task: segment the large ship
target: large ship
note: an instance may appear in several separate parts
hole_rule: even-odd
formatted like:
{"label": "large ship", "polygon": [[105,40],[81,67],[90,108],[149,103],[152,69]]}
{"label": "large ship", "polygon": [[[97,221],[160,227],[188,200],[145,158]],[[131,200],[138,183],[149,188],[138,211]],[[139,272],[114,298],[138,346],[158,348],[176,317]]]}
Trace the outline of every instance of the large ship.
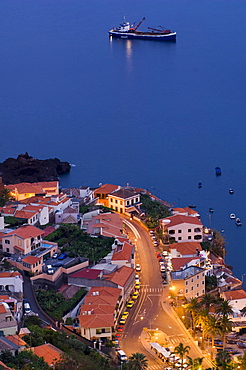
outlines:
{"label": "large ship", "polygon": [[116,27],[109,31],[109,35],[112,37],[120,38],[125,39],[137,39],[150,40],[171,41],[175,41],[176,39],[176,32],[164,28],[160,26],[158,27],[160,28],[152,28],[148,27],[148,31],[139,31],[138,29],[145,19],[145,17],[136,25],[134,24],[132,25],[124,20],[120,25],[119,27]]}

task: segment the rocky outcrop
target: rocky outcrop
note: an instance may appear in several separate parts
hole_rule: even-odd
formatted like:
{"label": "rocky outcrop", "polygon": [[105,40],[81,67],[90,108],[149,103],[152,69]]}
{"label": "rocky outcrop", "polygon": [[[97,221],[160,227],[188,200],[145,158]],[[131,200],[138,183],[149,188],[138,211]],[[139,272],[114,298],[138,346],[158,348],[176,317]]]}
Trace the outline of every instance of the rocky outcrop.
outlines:
{"label": "rocky outcrop", "polygon": [[3,163],[0,163],[0,175],[4,184],[13,184],[23,182],[30,182],[28,183],[43,181],[54,181],[59,179],[59,175],[65,174],[70,171],[71,165],[67,162],[63,162],[56,158],[52,159],[39,160],[32,157],[27,154],[20,154],[17,159],[11,158],[6,159]]}

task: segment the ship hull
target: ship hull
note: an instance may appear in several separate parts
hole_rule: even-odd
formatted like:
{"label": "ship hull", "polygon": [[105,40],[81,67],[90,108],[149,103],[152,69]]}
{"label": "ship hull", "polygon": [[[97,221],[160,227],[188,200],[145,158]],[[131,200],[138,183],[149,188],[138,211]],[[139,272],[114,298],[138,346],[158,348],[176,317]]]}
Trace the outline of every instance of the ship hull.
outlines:
{"label": "ship hull", "polygon": [[112,30],[110,32],[109,30],[109,35],[115,38],[128,39],[134,39],[149,40],[168,41],[175,41],[176,39],[176,32],[172,32],[167,34],[147,33],[142,32],[142,33],[125,32],[121,32]]}

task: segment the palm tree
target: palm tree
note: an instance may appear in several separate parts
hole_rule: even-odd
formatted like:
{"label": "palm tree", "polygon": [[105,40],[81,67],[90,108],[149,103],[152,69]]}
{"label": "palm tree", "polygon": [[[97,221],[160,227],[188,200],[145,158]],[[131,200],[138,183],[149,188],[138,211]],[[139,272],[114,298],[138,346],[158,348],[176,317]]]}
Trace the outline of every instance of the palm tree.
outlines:
{"label": "palm tree", "polygon": [[195,324],[194,326],[196,316],[198,313],[201,307],[200,303],[199,303],[197,298],[192,298],[188,304],[186,304],[185,308],[188,310],[191,316],[191,326],[194,333]]}
{"label": "palm tree", "polygon": [[202,368],[202,365],[203,357],[199,358],[192,359],[191,357],[187,356],[188,360],[188,367],[192,370],[198,370]]}
{"label": "palm tree", "polygon": [[202,342],[201,346],[203,350],[204,347],[204,341],[206,330],[207,323],[208,319],[208,313],[206,309],[203,309],[198,312],[198,313],[195,320],[195,324],[200,326],[202,331]]}
{"label": "palm tree", "polygon": [[223,350],[219,352],[218,352],[216,356],[216,364],[218,369],[220,369],[225,370],[230,369],[231,355],[227,351]]}
{"label": "palm tree", "polygon": [[183,368],[184,356],[189,353],[190,347],[188,346],[184,346],[183,343],[180,343],[179,345],[174,348],[174,352],[172,353],[179,355],[181,359],[181,370],[183,370]]}
{"label": "palm tree", "polygon": [[134,353],[129,357],[127,365],[127,369],[132,370],[140,370],[147,369],[148,367],[148,360],[147,360],[145,355],[141,353]]}
{"label": "palm tree", "polygon": [[205,294],[202,298],[200,304],[201,302],[201,305],[205,307],[203,308],[207,310],[207,313],[209,313],[210,306],[214,303],[215,303],[215,301],[214,297],[210,294]]}
{"label": "palm tree", "polygon": [[223,342],[223,350],[225,349],[226,341],[226,334],[231,332],[232,330],[232,321],[226,316],[224,316],[218,320],[218,324],[220,332],[221,337]]}
{"label": "palm tree", "polygon": [[220,324],[219,319],[214,316],[210,315],[208,315],[208,318],[206,328],[206,333],[211,337],[212,341],[211,358],[213,361],[214,353],[214,344],[215,336],[221,332],[220,329]]}
{"label": "palm tree", "polygon": [[232,307],[229,302],[229,301],[224,299],[220,299],[218,305],[217,310],[216,308],[216,313],[222,316],[223,317],[227,317],[233,313]]}

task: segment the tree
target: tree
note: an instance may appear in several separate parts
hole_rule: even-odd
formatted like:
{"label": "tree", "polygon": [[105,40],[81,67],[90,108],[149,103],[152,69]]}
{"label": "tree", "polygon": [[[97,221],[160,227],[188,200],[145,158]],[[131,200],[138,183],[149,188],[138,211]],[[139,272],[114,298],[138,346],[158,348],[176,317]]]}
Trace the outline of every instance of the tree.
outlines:
{"label": "tree", "polygon": [[206,330],[206,327],[208,319],[208,313],[206,309],[201,309],[197,314],[195,319],[195,323],[196,325],[200,325],[202,332],[202,342],[201,346],[203,350],[204,348],[204,342]]}
{"label": "tree", "polygon": [[127,369],[132,370],[140,370],[147,369],[148,367],[148,360],[147,360],[145,355],[141,353],[134,353],[129,357],[127,365]]}
{"label": "tree", "polygon": [[10,198],[11,197],[10,195],[10,191],[6,188],[4,188],[0,193],[0,205],[1,207],[6,205],[6,204]]}
{"label": "tree", "polygon": [[181,359],[181,370],[183,370],[184,366],[183,367],[184,360],[184,356],[189,353],[190,347],[188,346],[184,346],[183,343],[180,343],[179,345],[174,348],[174,352],[172,353],[179,355],[179,356]]}
{"label": "tree", "polygon": [[195,329],[194,331],[195,326],[195,320],[196,316],[198,313],[201,307],[200,303],[199,303],[197,298],[192,298],[188,304],[186,304],[185,308],[190,312],[191,316],[191,321],[192,325],[191,326],[194,333]]}
{"label": "tree", "polygon": [[202,368],[203,357],[199,358],[192,359],[191,357],[187,356],[188,360],[188,367],[192,370],[198,370]]}
{"label": "tree", "polygon": [[227,317],[233,313],[232,307],[229,302],[229,301],[224,299],[220,299],[218,302],[218,306],[216,310],[216,313],[221,316],[223,317]]}
{"label": "tree", "polygon": [[200,301],[201,304],[207,312],[208,314],[211,306],[211,305],[215,303],[215,301],[214,297],[210,294],[204,294],[206,295],[202,296],[201,303]]}
{"label": "tree", "polygon": [[214,340],[216,335],[220,333],[220,323],[218,318],[214,316],[208,315],[208,318],[206,328],[206,333],[211,337],[212,341],[211,358],[213,361],[214,353]]}
{"label": "tree", "polygon": [[227,316],[223,316],[223,317],[219,319],[218,324],[218,325],[220,329],[220,333],[223,343],[223,349],[225,349],[226,341],[226,334],[231,332],[232,330],[232,322]]}
{"label": "tree", "polygon": [[223,350],[219,352],[218,352],[216,356],[216,364],[219,369],[226,370],[231,368],[230,364],[231,362],[231,356],[227,351]]}

